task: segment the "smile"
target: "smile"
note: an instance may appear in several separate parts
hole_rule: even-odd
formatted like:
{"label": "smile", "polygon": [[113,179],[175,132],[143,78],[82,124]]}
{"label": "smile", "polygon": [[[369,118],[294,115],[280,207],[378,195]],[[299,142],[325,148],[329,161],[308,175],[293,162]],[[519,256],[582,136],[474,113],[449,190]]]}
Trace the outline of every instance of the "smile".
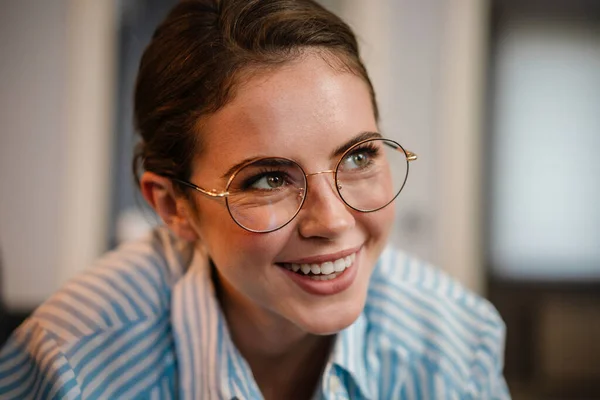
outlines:
{"label": "smile", "polygon": [[356,253],[353,253],[348,256],[336,259],[332,261],[326,261],[322,263],[287,263],[281,264],[281,266],[296,273],[305,275],[312,280],[323,281],[334,279],[342,273],[353,264],[356,258]]}
{"label": "smile", "polygon": [[286,262],[276,263],[282,272],[301,289],[313,295],[334,295],[342,292],[349,288],[353,283],[357,275],[358,270],[362,261],[361,257],[363,245],[335,253],[314,257],[310,257],[293,260]]}

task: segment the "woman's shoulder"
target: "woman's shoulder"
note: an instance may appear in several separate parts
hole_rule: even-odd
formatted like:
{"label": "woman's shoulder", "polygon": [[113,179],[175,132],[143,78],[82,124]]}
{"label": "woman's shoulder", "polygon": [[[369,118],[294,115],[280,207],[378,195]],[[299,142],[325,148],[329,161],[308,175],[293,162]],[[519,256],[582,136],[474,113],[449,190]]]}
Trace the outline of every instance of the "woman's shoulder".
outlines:
{"label": "woman's shoulder", "polygon": [[78,396],[93,398],[117,398],[150,397],[150,393],[172,385],[175,374],[175,358],[170,327],[170,306],[171,288],[185,271],[187,257],[191,257],[192,251],[163,228],[158,228],[145,238],[125,244],[106,254],[84,272],[73,279],[34,312],[14,333],[0,352],[0,398],[74,398]]}
{"label": "woman's shoulder", "polygon": [[70,342],[86,336],[122,329],[129,325],[146,322],[162,317],[170,308],[171,287],[184,273],[187,258],[192,252],[164,227],[158,227],[142,239],[125,243],[104,255],[82,273],[71,280],[33,313],[30,320],[50,332],[61,342]]}
{"label": "woman's shoulder", "polygon": [[380,343],[387,343],[386,348],[408,364],[426,369],[435,368],[435,373],[460,387],[476,382],[486,376],[503,386],[502,372],[505,331],[504,323],[493,305],[486,300],[464,287],[443,271],[392,247],[387,247],[381,256],[371,279],[365,313],[373,337]]}

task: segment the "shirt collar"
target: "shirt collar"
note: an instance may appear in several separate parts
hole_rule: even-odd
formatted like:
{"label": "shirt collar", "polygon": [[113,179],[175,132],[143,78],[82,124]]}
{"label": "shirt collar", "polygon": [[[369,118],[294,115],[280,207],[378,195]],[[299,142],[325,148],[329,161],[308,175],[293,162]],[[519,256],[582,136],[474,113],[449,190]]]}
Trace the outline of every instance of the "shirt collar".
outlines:
{"label": "shirt collar", "polygon": [[172,304],[171,317],[178,363],[179,395],[180,399],[217,398],[229,400],[236,397],[240,399],[251,398],[244,389],[251,383],[240,380],[236,383],[232,379],[231,375],[252,377],[248,367],[231,342],[226,324],[216,297],[214,287],[210,276],[211,272],[207,257],[200,251],[196,250],[192,261],[185,274],[172,288]]}

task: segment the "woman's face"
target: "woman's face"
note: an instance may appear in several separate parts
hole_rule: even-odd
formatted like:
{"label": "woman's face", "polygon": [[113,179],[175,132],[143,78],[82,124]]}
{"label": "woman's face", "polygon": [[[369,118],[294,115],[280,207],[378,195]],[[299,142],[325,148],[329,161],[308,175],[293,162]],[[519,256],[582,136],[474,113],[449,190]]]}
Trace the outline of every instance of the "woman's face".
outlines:
{"label": "woman's face", "polygon": [[[232,220],[222,199],[216,200],[200,195],[194,196],[197,212],[194,226],[217,268],[226,296],[254,313],[259,312],[270,318],[288,321],[302,330],[314,334],[327,334],[339,331],[352,323],[363,310],[369,281],[375,263],[385,244],[394,216],[393,205],[372,213],[360,213],[347,207],[336,192],[331,173],[308,176],[308,194],[301,210],[291,223],[278,230],[268,233],[252,233],[243,229]],[[334,169],[339,158],[331,154],[364,132],[378,132],[368,88],[365,82],[355,75],[335,70],[318,55],[309,55],[304,58],[250,78],[240,86],[234,100],[202,123],[203,153],[194,163],[191,181],[207,189],[224,190],[227,183],[226,171],[243,160],[256,157],[283,157],[296,161],[307,174]],[[327,281],[309,278],[300,271],[294,272],[284,268],[284,264],[318,264],[339,259],[353,264],[335,278]]]}

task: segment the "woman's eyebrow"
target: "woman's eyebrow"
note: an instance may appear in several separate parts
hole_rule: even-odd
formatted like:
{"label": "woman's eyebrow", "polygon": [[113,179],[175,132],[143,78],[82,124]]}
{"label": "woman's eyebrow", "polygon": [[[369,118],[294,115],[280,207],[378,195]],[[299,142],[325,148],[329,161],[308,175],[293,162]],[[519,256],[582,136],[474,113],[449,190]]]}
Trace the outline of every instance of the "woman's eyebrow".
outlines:
{"label": "woman's eyebrow", "polygon": [[[381,133],[365,131],[360,133],[350,140],[342,145],[336,148],[331,154],[331,158],[339,157],[352,146],[362,141],[370,139],[378,138],[382,138]],[[247,164],[260,159],[264,157],[251,157],[243,160],[237,163],[231,167],[222,175],[221,179],[228,180],[234,172],[236,172],[238,169]]]}
{"label": "woman's eyebrow", "polygon": [[330,157],[333,158],[339,157],[351,147],[360,142],[365,140],[378,138],[382,138],[381,134],[377,132],[364,131],[360,133],[356,136],[337,148],[332,152]]}
{"label": "woman's eyebrow", "polygon": [[235,172],[239,169],[246,164],[251,163],[251,162],[259,159],[263,157],[251,157],[243,160],[237,163],[230,168],[222,175],[221,179],[228,180],[234,172]]}
{"label": "woman's eyebrow", "polygon": [[270,157],[262,158],[264,157],[253,157],[242,160],[241,162],[237,163],[230,168],[222,177],[222,179],[230,179],[231,175],[242,167],[248,164],[253,163],[253,165],[261,167],[287,167],[294,164],[293,162],[284,158]]}

